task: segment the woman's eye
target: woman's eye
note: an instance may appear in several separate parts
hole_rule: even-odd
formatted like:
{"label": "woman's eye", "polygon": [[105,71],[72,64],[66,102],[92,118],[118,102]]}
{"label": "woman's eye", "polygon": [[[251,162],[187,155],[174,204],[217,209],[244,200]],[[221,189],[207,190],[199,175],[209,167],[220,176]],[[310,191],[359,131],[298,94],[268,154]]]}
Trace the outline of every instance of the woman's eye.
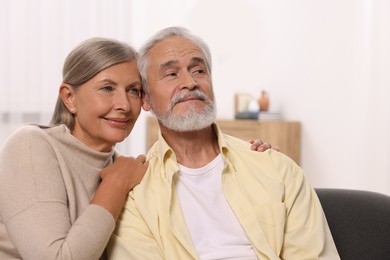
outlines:
{"label": "woman's eye", "polygon": [[131,88],[127,91],[131,94],[130,95],[137,97],[141,97],[141,90],[134,87]]}
{"label": "woman's eye", "polygon": [[102,90],[106,92],[110,92],[114,90],[112,86],[105,86],[101,87],[101,91]]}

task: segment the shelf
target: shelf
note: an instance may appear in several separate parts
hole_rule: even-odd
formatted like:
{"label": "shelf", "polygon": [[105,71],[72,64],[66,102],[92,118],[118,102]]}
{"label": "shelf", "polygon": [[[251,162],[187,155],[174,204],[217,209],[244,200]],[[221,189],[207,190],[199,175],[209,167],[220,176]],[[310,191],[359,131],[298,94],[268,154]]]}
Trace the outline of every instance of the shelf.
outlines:
{"label": "shelf", "polygon": [[[301,129],[300,122],[292,121],[267,121],[245,120],[217,120],[216,122],[224,133],[228,134],[247,141],[250,139],[258,139],[270,143],[273,147],[278,146],[284,154],[288,155],[291,158],[298,164],[300,163],[301,135]],[[152,117],[147,117],[147,124],[146,145],[148,150],[152,146],[157,139],[158,133],[158,122]]]}

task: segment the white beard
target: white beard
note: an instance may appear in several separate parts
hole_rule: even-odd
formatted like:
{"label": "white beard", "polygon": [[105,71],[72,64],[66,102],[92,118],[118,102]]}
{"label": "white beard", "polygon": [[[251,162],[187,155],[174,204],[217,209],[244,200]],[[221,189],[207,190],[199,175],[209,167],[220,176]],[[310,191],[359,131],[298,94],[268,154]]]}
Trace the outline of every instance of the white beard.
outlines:
{"label": "white beard", "polygon": [[[215,107],[214,102],[209,99],[204,93],[197,89],[194,90],[180,93],[172,99],[170,106],[167,112],[163,113],[156,111],[154,107],[154,103],[150,97],[150,104],[152,113],[156,116],[157,120],[163,124],[167,128],[176,131],[180,132],[184,132],[198,130],[203,129],[211,125],[215,121],[216,117],[216,111]],[[173,107],[182,100],[186,98],[188,95],[195,96],[202,100],[206,103],[206,107],[202,111],[198,111],[195,104],[188,105],[188,109],[185,113],[181,114],[177,114],[173,112]]]}

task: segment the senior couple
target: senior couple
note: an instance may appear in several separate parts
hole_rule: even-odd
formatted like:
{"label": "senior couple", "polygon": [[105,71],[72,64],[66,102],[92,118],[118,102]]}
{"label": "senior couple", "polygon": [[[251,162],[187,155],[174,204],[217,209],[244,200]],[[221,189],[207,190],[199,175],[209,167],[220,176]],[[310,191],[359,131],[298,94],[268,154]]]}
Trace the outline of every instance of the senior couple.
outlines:
{"label": "senior couple", "polygon": [[[53,191],[38,190],[56,177],[45,175],[44,181],[34,182],[30,188],[40,195],[18,207],[2,201],[6,193],[0,193],[0,225],[0,254],[22,258],[54,259],[62,254],[77,259],[109,258],[114,259],[324,259],[340,259],[319,201],[314,190],[307,181],[301,168],[284,154],[257,144],[253,150],[248,143],[223,133],[215,122],[216,114],[211,72],[212,68],[211,56],[208,46],[201,39],[182,27],[169,27],[158,32],[145,43],[137,55],[131,48],[127,51],[131,57],[113,62],[76,84],[65,81],[61,86],[57,110],[69,113],[72,122],[53,117],[51,128],[28,129],[28,133],[43,140],[40,152],[50,150],[54,163],[41,168],[43,173],[50,166],[57,171],[61,183],[56,187],[64,193],[60,196]],[[159,139],[145,157],[125,158],[113,150],[114,145],[129,135],[142,106],[145,111],[151,111],[158,121],[160,129]],[[26,161],[29,154],[20,154],[15,135],[1,151],[0,162],[5,170],[0,176],[0,183],[24,168],[8,162],[18,154]],[[33,225],[42,226],[34,217],[49,218],[54,227],[43,228],[41,243],[23,238],[22,234],[30,238],[37,232]],[[64,154],[76,150],[80,154],[77,158],[89,158],[91,165],[85,165],[80,161],[70,161]],[[85,179],[79,181],[90,185],[76,186],[81,167],[84,173],[94,174],[94,185]],[[72,198],[79,196],[82,189],[91,189],[84,194],[83,206],[78,207],[80,200]],[[62,209],[60,220],[47,213]],[[55,222],[64,221],[68,209],[69,224],[60,225]],[[77,65],[77,56],[84,55],[79,51],[69,66]],[[122,177],[124,185],[118,184],[118,172]],[[35,169],[31,160],[27,162],[29,169]],[[7,187],[7,194],[14,192],[14,188]],[[12,146],[14,151],[13,157],[8,154]],[[69,207],[69,201],[74,201],[75,206]],[[95,111],[88,111],[93,104]],[[95,129],[90,127],[96,120]],[[27,134],[19,131],[20,137]],[[76,165],[71,170],[69,164]]]}

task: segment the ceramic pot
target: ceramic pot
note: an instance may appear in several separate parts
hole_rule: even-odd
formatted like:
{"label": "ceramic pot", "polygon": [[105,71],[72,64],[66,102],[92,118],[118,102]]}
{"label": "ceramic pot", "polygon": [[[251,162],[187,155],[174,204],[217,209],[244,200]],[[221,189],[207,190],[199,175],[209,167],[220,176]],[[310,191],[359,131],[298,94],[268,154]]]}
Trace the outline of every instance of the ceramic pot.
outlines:
{"label": "ceramic pot", "polygon": [[261,93],[261,95],[258,100],[259,110],[262,111],[268,111],[269,109],[269,99],[268,94],[267,92],[263,90]]}

